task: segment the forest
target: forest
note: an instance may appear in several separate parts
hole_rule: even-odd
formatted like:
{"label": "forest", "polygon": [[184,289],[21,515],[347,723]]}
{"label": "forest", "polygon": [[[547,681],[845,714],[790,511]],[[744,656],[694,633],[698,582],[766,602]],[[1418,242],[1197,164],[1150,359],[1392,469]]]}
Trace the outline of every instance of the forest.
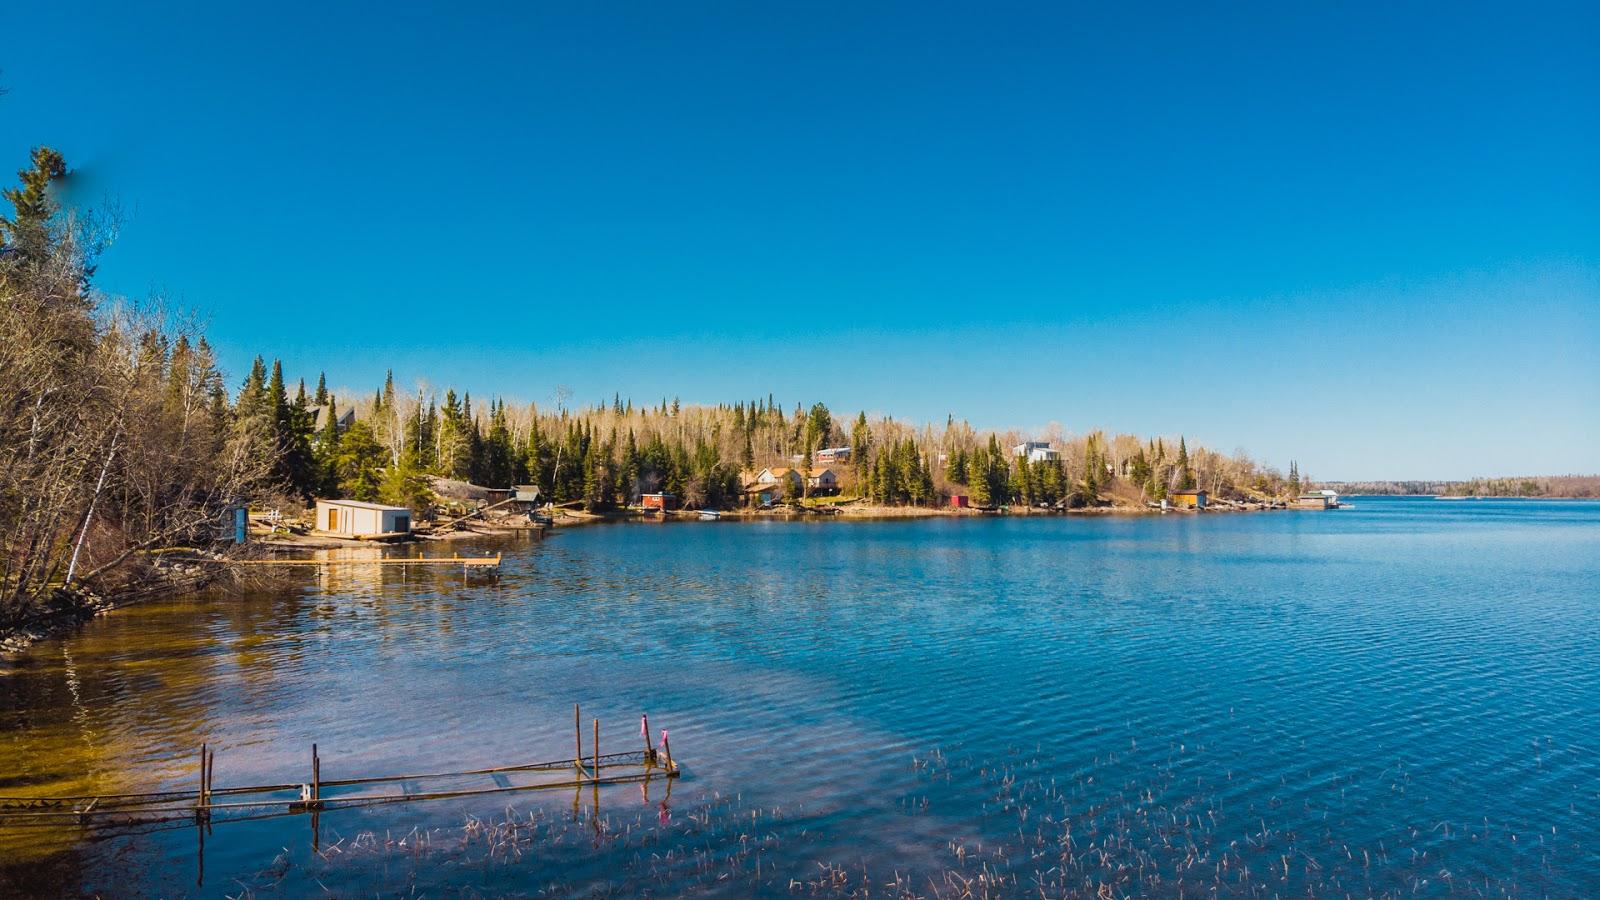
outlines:
{"label": "forest", "polygon": [[[294,497],[343,496],[425,508],[429,501],[428,475],[456,478],[492,488],[535,483],[553,503],[577,502],[594,512],[634,504],[643,492],[669,492],[693,507],[727,507],[743,503],[743,488],[760,469],[771,466],[813,471],[819,450],[848,447],[848,462],[827,464],[840,477],[841,493],[884,505],[937,503],[954,493],[967,494],[974,505],[1089,506],[1115,497],[1158,500],[1174,489],[1201,487],[1220,497],[1279,496],[1298,491],[1303,478],[1294,464],[1287,476],[1259,465],[1242,453],[1227,456],[1177,440],[1089,432],[1073,437],[1054,427],[1042,435],[977,430],[953,416],[940,425],[918,425],[860,412],[839,419],[824,402],[786,406],[770,396],[713,405],[685,405],[675,399],[640,405],[619,396],[571,409],[560,399],[550,408],[495,399],[475,407],[470,394],[399,391],[391,373],[372,394],[330,391],[321,375],[311,392],[300,381],[291,400],[285,389],[280,364],[256,361],[240,392],[237,408],[279,424],[276,442],[289,451],[276,483]],[[1012,452],[1014,444],[1040,438],[1060,452],[1061,459],[1031,461]],[[340,410],[355,412],[354,422],[342,430],[335,424]],[[312,427],[320,408],[322,427]]]}

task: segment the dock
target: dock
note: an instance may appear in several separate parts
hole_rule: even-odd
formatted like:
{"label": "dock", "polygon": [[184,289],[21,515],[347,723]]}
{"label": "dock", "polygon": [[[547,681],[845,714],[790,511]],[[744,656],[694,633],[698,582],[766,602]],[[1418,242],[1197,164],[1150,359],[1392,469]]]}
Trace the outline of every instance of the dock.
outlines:
{"label": "dock", "polygon": [[231,565],[280,566],[382,565],[456,565],[479,568],[490,567],[499,569],[503,556],[497,552],[494,556],[472,557],[455,556],[445,557],[398,557],[299,559],[262,559],[218,560]]}
{"label": "dock", "polygon": [[0,797],[0,828],[77,826],[85,828],[112,829],[175,823],[211,824],[396,803],[451,799],[531,791],[605,786],[681,777],[680,764],[673,758],[664,728],[658,745],[652,745],[647,716],[641,716],[642,749],[600,754],[598,718],[593,721],[593,743],[585,751],[580,710],[574,706],[577,757],[448,772],[364,776],[323,780],[318,745],[311,746],[309,778],[302,782],[224,787],[214,786],[215,751],[201,744],[193,789],[59,797]]}

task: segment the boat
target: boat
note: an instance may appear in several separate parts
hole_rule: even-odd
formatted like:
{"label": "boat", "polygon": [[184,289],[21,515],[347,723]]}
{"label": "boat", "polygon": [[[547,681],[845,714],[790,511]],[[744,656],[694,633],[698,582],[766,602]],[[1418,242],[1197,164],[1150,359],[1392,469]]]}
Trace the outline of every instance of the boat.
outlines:
{"label": "boat", "polygon": [[698,510],[698,517],[700,521],[714,521],[720,519],[720,512],[712,510]]}

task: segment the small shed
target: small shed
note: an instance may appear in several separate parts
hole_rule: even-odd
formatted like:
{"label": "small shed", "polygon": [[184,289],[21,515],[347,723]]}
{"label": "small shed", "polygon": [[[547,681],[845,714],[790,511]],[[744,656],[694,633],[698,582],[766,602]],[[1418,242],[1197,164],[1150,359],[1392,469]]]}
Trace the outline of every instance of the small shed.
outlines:
{"label": "small shed", "polygon": [[1176,508],[1203,509],[1207,506],[1207,492],[1202,489],[1182,489],[1172,491],[1170,495],[1171,505]]}
{"label": "small shed", "polygon": [[1334,504],[1331,498],[1325,494],[1318,492],[1316,493],[1303,493],[1293,504],[1294,508],[1323,510],[1331,508]]}
{"label": "small shed", "polygon": [[746,487],[744,492],[748,499],[750,504],[760,507],[768,506],[783,499],[786,490],[781,484],[771,483],[755,483]]}
{"label": "small shed", "polygon": [[515,485],[513,499],[522,503],[538,503],[540,496],[540,489],[538,485],[533,485],[523,484],[521,485]]}
{"label": "small shed", "polygon": [[247,542],[249,521],[248,508],[244,505],[232,505],[224,508],[219,514],[215,539],[222,543],[243,544]]}
{"label": "small shed", "polygon": [[952,494],[949,499],[949,506],[953,508],[969,508],[970,505],[969,496],[964,494]]}
{"label": "small shed", "polygon": [[361,501],[316,499],[314,531],[343,537],[366,538],[410,533],[411,529],[411,510],[405,507],[389,506]]}
{"label": "small shed", "polygon": [[678,499],[676,495],[671,493],[643,493],[641,497],[641,504],[644,509],[667,510],[676,509],[678,505]]}

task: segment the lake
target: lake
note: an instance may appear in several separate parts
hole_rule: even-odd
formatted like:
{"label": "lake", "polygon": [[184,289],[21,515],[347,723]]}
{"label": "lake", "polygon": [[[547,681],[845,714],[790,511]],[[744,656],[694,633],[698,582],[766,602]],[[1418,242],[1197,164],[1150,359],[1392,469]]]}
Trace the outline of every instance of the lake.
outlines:
{"label": "lake", "polygon": [[319,743],[323,778],[475,767],[571,756],[573,703],[602,722],[604,746],[634,748],[642,711],[669,734],[685,775],[675,782],[474,798],[322,813],[314,847],[309,815],[217,825],[202,838],[196,826],[92,837],[72,829],[0,830],[0,894],[466,893],[548,895],[906,893],[1173,895],[1401,894],[1590,895],[1600,884],[1600,503],[1359,498],[1340,511],[1152,516],[605,525],[560,532],[542,541],[485,539],[448,548],[507,554],[498,579],[451,570],[339,569],[121,610],[0,664],[0,794],[68,794],[193,787],[200,742],[216,747],[216,785],[307,781],[310,744]]}

